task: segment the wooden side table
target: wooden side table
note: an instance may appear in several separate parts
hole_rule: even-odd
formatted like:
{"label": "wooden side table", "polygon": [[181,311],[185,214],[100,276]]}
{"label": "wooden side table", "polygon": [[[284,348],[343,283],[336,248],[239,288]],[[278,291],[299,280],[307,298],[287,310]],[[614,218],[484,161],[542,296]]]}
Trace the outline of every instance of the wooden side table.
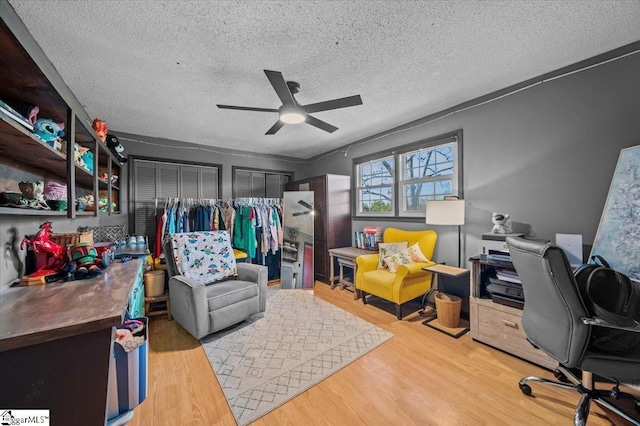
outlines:
{"label": "wooden side table", "polygon": [[429,266],[421,268],[426,271],[432,272],[434,275],[434,280],[432,280],[432,286],[430,291],[425,295],[425,299],[429,297],[433,292],[440,291],[438,288],[439,284],[439,276],[446,276],[456,278],[471,272],[467,269],[450,266],[443,264],[436,264]]}
{"label": "wooden side table", "polygon": [[[152,316],[159,315],[167,314],[167,318],[171,321],[172,319],[170,301],[169,294],[167,293],[162,294],[162,295],[154,297],[144,297],[145,305],[145,315],[148,317]],[[165,302],[167,306],[163,309],[153,309],[155,306],[151,306],[161,302]]]}
{"label": "wooden side table", "polygon": [[471,272],[467,269],[460,268],[441,264],[436,264],[422,268],[423,270],[432,272],[432,273],[436,274],[436,278],[439,275],[449,276],[454,277],[458,277]]}
{"label": "wooden side table", "polygon": [[[454,278],[462,276],[471,272],[467,269],[460,268],[441,264],[436,264],[422,268],[423,270],[432,272],[434,274],[435,284],[429,292],[425,295],[423,300],[426,300],[433,292],[440,291],[438,282],[441,275]],[[426,320],[421,323],[442,332],[452,337],[457,338],[463,335],[469,331],[469,322],[460,318],[458,327],[451,328],[443,325],[436,320],[437,316],[436,310],[434,309]]]}
{"label": "wooden side table", "polygon": [[[340,285],[341,289],[347,288],[354,292],[354,300],[358,300],[359,296],[355,286],[355,278],[357,270],[355,259],[357,256],[371,254],[376,252],[371,250],[367,250],[354,247],[343,247],[328,250],[330,258],[330,272],[329,281],[332,289],[336,287],[336,282]],[[350,268],[353,272],[353,280],[348,280],[344,275],[344,268]],[[334,265],[334,258],[336,258],[339,266],[339,276],[335,276]]]}

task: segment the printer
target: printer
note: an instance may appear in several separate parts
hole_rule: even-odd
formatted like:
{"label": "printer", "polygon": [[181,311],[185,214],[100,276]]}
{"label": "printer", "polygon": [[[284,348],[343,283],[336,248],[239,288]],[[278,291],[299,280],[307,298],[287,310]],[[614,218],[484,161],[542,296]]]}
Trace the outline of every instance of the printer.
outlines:
{"label": "printer", "polygon": [[483,233],[480,241],[479,242],[479,253],[483,259],[490,251],[498,251],[508,253],[508,246],[506,242],[506,237],[512,236],[513,237],[521,237],[525,235],[522,233],[496,234],[498,233]]}

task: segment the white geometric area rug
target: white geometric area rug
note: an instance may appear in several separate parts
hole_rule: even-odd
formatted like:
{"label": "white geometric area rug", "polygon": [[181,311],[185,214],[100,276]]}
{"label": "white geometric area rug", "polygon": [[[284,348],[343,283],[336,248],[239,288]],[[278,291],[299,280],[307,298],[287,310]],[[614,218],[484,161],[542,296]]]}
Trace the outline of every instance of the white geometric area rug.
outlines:
{"label": "white geometric area rug", "polygon": [[245,425],[260,417],[308,389],[391,338],[392,334],[335,306],[315,297],[310,290],[279,290],[269,289],[266,311],[226,331],[203,338],[201,342],[238,424]]}

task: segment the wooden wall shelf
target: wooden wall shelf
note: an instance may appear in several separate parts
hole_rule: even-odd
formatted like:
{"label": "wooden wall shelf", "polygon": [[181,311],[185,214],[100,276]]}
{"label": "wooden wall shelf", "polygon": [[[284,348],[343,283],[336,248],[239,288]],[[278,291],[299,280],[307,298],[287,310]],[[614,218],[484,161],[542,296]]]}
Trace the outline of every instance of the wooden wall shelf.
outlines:
{"label": "wooden wall shelf", "polygon": [[[19,191],[17,184],[23,174],[31,180],[55,181],[67,185],[68,203],[68,212],[45,212],[35,209],[10,209],[0,208],[0,214],[43,215],[65,215],[72,218],[82,214],[74,210],[76,197],[92,194],[97,205],[98,198],[106,199],[109,207],[107,214],[117,214],[121,211],[119,186],[111,184],[114,174],[120,179],[122,166],[104,143],[100,142],[97,135],[90,126],[92,121],[40,49],[8,4],[0,3],[2,18],[0,22],[0,61],[3,65],[3,75],[0,87],[0,99],[24,115],[30,106],[36,105],[40,108],[39,117],[65,123],[66,152],[54,149],[10,116],[0,112],[0,165],[14,177],[3,182],[0,191]],[[73,148],[76,143],[94,153],[93,174],[73,162]],[[105,180],[97,177],[104,173],[109,177]]]}

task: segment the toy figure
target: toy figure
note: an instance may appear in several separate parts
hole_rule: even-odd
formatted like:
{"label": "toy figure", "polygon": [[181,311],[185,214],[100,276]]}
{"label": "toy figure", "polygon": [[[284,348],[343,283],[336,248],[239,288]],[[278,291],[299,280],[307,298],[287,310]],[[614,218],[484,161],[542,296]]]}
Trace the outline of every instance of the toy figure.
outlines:
{"label": "toy figure", "polygon": [[84,155],[91,150],[89,148],[83,147],[77,143],[75,143],[74,146],[74,162],[79,166],[87,170],[88,170],[88,168],[84,160]]}
{"label": "toy figure", "polygon": [[512,223],[510,219],[510,214],[500,214],[494,212],[492,215],[492,221],[494,225],[491,231],[493,233],[501,234],[505,234],[512,233]]}
{"label": "toy figure", "polygon": [[87,149],[85,153],[82,156],[82,161],[86,170],[93,175],[94,171],[94,156],[93,152],[89,149]]}
{"label": "toy figure", "polygon": [[30,207],[38,208],[49,209],[44,198],[44,181],[37,181],[35,182],[19,182],[19,187],[22,194],[21,204],[26,205]]}
{"label": "toy figure", "polygon": [[29,245],[36,254],[47,254],[47,261],[43,266],[29,276],[36,277],[54,274],[64,268],[67,263],[67,259],[65,255],[65,250],[63,246],[50,240],[52,227],[52,223],[47,221],[40,225],[40,229],[36,235],[30,238],[27,236],[23,239],[20,246],[21,250],[24,249],[25,244]]}
{"label": "toy figure", "polygon": [[103,120],[97,118],[92,122],[92,127],[98,136],[101,141],[105,143],[107,135],[108,131],[108,128],[106,124]]}
{"label": "toy figure", "polygon": [[96,277],[102,274],[102,270],[98,264],[98,254],[92,243],[82,242],[69,247],[69,257],[73,263],[70,265],[72,274],[75,280],[79,280]]}
{"label": "toy figure", "polygon": [[124,163],[128,160],[121,154],[124,152],[124,148],[121,144],[116,136],[109,134],[107,136],[107,146],[111,151],[118,159],[120,163]]}
{"label": "toy figure", "polygon": [[34,126],[34,132],[39,138],[48,143],[51,147],[55,147],[55,141],[65,135],[64,130],[65,126],[64,122],[56,123],[51,119],[47,119],[37,118],[37,114],[39,113],[39,107],[35,106],[30,111],[28,115],[29,122]]}

